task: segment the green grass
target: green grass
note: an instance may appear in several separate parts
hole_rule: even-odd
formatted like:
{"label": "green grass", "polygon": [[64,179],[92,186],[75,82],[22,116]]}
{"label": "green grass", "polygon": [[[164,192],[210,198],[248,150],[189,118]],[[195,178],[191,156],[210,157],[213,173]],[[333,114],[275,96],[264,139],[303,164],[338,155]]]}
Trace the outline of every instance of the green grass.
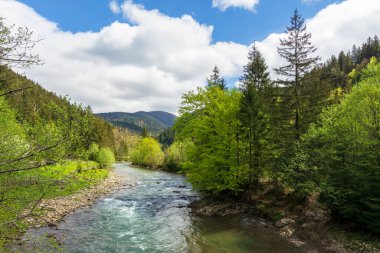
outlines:
{"label": "green grass", "polygon": [[[70,195],[84,188],[88,187],[101,181],[107,177],[110,172],[106,169],[98,169],[98,163],[90,161],[88,162],[80,161],[67,161],[61,164],[49,166],[31,171],[10,174],[0,176],[0,252],[3,252],[5,242],[11,242],[26,230],[29,225],[22,219],[18,219],[21,213],[25,212],[26,209],[30,208],[42,197],[46,199]],[[34,214],[39,213],[36,208]],[[10,222],[16,220],[16,222]]]}

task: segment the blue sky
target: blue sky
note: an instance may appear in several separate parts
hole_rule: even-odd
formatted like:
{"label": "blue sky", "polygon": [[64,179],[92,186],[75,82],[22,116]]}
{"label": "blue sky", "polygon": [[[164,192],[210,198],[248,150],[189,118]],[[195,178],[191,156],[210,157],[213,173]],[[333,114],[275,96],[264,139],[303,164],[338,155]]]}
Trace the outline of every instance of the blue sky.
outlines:
{"label": "blue sky", "polygon": [[[331,3],[339,3],[339,0],[311,0],[307,1],[297,0],[261,0],[257,6],[255,6],[255,11],[232,7],[222,11],[217,8],[213,8],[211,0],[134,0],[135,3],[144,5],[146,9],[156,9],[165,14],[172,17],[178,17],[185,14],[189,14],[200,23],[214,26],[213,37],[214,41],[232,41],[244,44],[249,44],[256,40],[263,40],[269,33],[280,33],[284,31],[286,26],[289,22],[289,18],[296,7],[306,19],[312,17],[319,11]],[[121,15],[112,13],[109,7],[109,0],[19,0],[22,2],[34,8],[38,13],[52,21],[58,23],[59,27],[64,30],[73,32],[86,31],[90,30],[97,31],[103,27],[117,20],[123,22],[127,22]]]}
{"label": "blue sky", "polygon": [[[273,76],[273,68],[286,64],[277,51],[279,40],[285,36],[284,31],[295,8],[299,10],[305,19],[308,30],[312,35],[311,41],[318,49],[316,53],[325,60],[334,54],[351,49],[353,44],[360,45],[370,36],[380,35],[380,0],[191,0],[0,0],[0,15],[10,25],[27,26],[37,38],[42,38],[34,50],[44,61],[44,65],[22,70],[23,74],[36,81],[49,90],[61,95],[67,95],[75,101],[91,106],[94,112],[121,111],[160,110],[176,113],[183,94],[204,85],[214,66],[218,65],[223,76],[227,79],[230,87],[234,86],[242,73],[251,44],[255,41],[257,46],[262,53]],[[109,7],[114,2],[114,11]]]}

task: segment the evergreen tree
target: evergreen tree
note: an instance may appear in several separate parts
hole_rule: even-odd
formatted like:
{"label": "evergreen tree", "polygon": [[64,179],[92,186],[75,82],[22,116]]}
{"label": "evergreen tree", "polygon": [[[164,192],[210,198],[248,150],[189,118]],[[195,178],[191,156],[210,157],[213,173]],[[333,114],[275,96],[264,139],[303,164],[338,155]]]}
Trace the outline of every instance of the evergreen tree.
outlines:
{"label": "evergreen tree", "polygon": [[279,82],[289,88],[288,91],[291,92],[291,111],[293,111],[293,117],[295,134],[296,139],[299,139],[301,130],[301,98],[302,78],[307,73],[315,66],[320,58],[310,56],[318,49],[310,43],[311,34],[306,31],[306,25],[304,24],[304,20],[297,10],[295,10],[294,14],[291,18],[291,25],[287,29],[287,39],[280,39],[280,47],[278,47],[278,53],[287,61],[287,65],[274,69],[278,75],[286,77],[286,79]]}
{"label": "evergreen tree", "polygon": [[263,157],[263,151],[266,145],[264,144],[268,126],[268,121],[263,104],[263,99],[265,91],[268,87],[270,82],[268,68],[263,57],[254,44],[248,55],[249,62],[244,68],[244,72],[241,80],[241,85],[240,89],[242,93],[242,97],[240,105],[239,116],[242,126],[242,131],[248,147],[248,165],[250,173],[249,180],[251,184],[253,180],[258,180],[261,173],[261,161]]}
{"label": "evergreen tree", "polygon": [[218,87],[223,90],[226,90],[226,83],[224,78],[220,76],[220,72],[219,68],[215,65],[215,66],[213,70],[213,74],[208,78],[207,79],[207,87]]}
{"label": "evergreen tree", "polygon": [[148,137],[148,133],[147,128],[145,125],[142,129],[141,134],[142,138],[144,138]]}

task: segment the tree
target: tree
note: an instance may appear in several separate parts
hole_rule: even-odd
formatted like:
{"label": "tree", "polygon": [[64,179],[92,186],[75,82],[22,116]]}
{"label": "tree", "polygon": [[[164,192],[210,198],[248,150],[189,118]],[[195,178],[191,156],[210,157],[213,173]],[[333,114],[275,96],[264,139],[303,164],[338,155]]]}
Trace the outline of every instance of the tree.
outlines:
{"label": "tree", "polygon": [[115,157],[113,151],[109,148],[100,148],[99,152],[97,156],[96,160],[99,164],[101,168],[106,168],[112,165],[115,161]]}
{"label": "tree", "polygon": [[177,140],[183,142],[187,141],[193,143],[188,148],[188,157],[183,164],[183,169],[193,186],[200,190],[217,194],[224,192],[237,192],[242,191],[247,182],[248,177],[247,168],[239,164],[239,153],[238,149],[239,142],[236,138],[238,129],[239,122],[237,116],[239,110],[240,94],[237,90],[222,90],[217,87],[204,88],[206,89],[201,88],[183,95],[180,111],[180,116],[175,123],[176,135]]}
{"label": "tree", "polygon": [[248,165],[250,173],[249,184],[253,180],[257,181],[261,175],[263,154],[266,145],[266,136],[268,129],[268,117],[266,114],[263,104],[264,95],[268,88],[270,82],[268,68],[262,55],[254,44],[248,55],[249,62],[244,68],[244,72],[240,81],[241,83],[240,89],[242,93],[239,112],[239,117],[245,142],[248,143]]}
{"label": "tree", "polygon": [[220,76],[220,72],[218,66],[217,68],[216,64],[213,70],[213,74],[208,78],[207,79],[207,87],[218,87],[223,90],[227,89],[226,88],[226,83],[224,78]]}
{"label": "tree", "polygon": [[320,125],[313,125],[303,138],[307,146],[312,150],[310,163],[324,172],[323,190],[321,194],[322,199],[336,216],[356,223],[376,233],[380,233],[380,173],[380,69],[380,64],[373,58],[367,68],[363,70],[363,80],[352,88],[352,92],[344,97],[339,104],[331,107],[322,113]]}
{"label": "tree", "polygon": [[147,128],[146,126],[143,126],[141,133],[141,137],[144,138],[148,137],[148,133]]}
{"label": "tree", "polygon": [[163,164],[165,155],[161,148],[159,144],[155,139],[148,137],[142,139],[131,153],[131,160],[133,164],[145,166],[153,168],[155,168],[162,165]]}
{"label": "tree", "polygon": [[100,149],[98,144],[96,143],[92,143],[89,147],[88,151],[89,155],[89,159],[93,161],[96,161],[97,159],[97,155],[98,157],[99,151]]}
{"label": "tree", "polygon": [[315,53],[317,49],[310,43],[311,34],[306,31],[306,25],[304,24],[304,20],[296,9],[291,19],[291,25],[286,29],[287,39],[280,39],[280,47],[277,49],[280,56],[282,57],[287,61],[287,65],[275,69],[275,71],[278,75],[286,77],[286,80],[281,80],[278,82],[290,88],[291,96],[291,102],[292,104],[291,109],[294,115],[294,127],[296,139],[299,139],[301,131],[301,99],[303,94],[301,94],[302,82],[303,75],[307,73],[314,67],[320,59],[319,57],[312,57],[311,54]]}
{"label": "tree", "polygon": [[[35,46],[35,44],[39,41],[32,38],[33,33],[29,31],[27,27],[19,27],[9,26],[11,27],[6,26],[2,17],[0,17],[0,76],[5,68],[27,68],[33,65],[41,64],[41,61],[38,55],[31,53],[31,51]],[[1,80],[8,79],[1,75]],[[0,86],[1,89],[1,83]]]}

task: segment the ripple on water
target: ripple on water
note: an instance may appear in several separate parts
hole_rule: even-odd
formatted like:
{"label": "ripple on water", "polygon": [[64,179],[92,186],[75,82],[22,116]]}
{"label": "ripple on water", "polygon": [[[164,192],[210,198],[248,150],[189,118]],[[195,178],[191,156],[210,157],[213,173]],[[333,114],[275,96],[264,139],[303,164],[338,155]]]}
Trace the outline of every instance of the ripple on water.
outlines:
{"label": "ripple on water", "polygon": [[69,216],[58,226],[57,230],[50,231],[63,241],[67,247],[66,252],[75,253],[122,253],[126,252],[135,253],[145,252],[154,253],[211,252],[226,252],[241,253],[254,252],[258,253],[263,252],[280,253],[287,252],[297,252],[297,250],[287,251],[290,246],[280,238],[245,221],[231,219],[227,216],[216,219],[194,219],[190,214],[188,204],[199,197],[191,189],[191,185],[186,182],[185,178],[179,175],[136,168],[123,164],[116,164],[116,172],[138,181],[133,188],[123,189],[98,202],[89,208],[83,209]]}

